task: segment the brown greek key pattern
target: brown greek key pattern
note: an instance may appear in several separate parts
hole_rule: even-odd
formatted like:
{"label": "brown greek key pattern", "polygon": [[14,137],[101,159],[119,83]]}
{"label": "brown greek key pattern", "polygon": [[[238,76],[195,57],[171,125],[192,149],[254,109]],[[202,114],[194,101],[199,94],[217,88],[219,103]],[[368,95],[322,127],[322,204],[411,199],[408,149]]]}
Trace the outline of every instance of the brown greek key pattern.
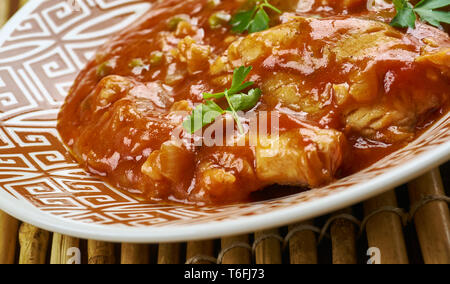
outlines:
{"label": "brown greek key pattern", "polygon": [[0,188],[15,198],[32,205],[40,210],[59,217],[86,223],[105,225],[118,225],[130,227],[158,227],[197,224],[237,219],[242,217],[262,214],[294,206],[299,207],[303,203],[344,191],[353,186],[365,183],[411,161],[421,154],[425,154],[450,141],[450,115],[448,115],[412,144],[356,175],[340,180],[329,186],[284,198],[258,203],[210,208],[172,206],[143,202],[98,180],[80,168],[61,143],[55,127],[58,110],[74,78],[87,61],[108,37],[130,24],[151,8],[150,1],[126,0],[79,0],[79,10],[74,11],[68,1],[49,0],[42,1],[21,18],[18,24],[13,27],[9,25],[0,34]]}

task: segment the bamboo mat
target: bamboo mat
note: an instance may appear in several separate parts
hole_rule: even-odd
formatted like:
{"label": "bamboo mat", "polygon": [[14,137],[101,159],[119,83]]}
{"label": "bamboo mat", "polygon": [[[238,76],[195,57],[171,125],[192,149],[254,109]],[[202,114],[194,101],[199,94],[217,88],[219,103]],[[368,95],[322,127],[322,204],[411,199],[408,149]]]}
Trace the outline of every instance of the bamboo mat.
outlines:
{"label": "bamboo mat", "polygon": [[[197,242],[152,245],[116,244],[79,239],[48,232],[18,221],[0,211],[0,264],[8,263],[33,264],[60,264],[71,263],[106,264],[120,263],[125,264],[175,264],[179,263],[200,264],[278,264],[282,263],[303,264],[331,263],[336,264],[375,263],[392,264],[422,263],[431,264],[450,264],[450,216],[448,207],[450,186],[450,162],[403,186],[350,208],[306,222],[247,235]],[[0,27],[27,0],[0,0]]]}

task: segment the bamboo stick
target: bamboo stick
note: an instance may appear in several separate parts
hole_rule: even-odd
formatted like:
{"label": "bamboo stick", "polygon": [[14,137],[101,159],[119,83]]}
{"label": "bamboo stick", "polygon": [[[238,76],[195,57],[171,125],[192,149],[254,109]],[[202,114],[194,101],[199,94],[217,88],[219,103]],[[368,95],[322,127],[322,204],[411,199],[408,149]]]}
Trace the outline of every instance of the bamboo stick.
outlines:
{"label": "bamboo stick", "polygon": [[[379,249],[381,253],[381,264],[408,264],[409,262],[404,237],[401,217],[393,212],[382,212],[375,215],[369,219],[366,225],[366,229],[369,247]],[[388,192],[370,200],[364,203],[365,213],[366,216],[380,209],[387,208],[397,208],[397,200],[394,189]]]}
{"label": "bamboo stick", "polygon": [[10,9],[10,2],[5,0],[1,0],[3,1],[0,1],[0,27],[4,25],[2,24],[5,24],[9,17]]}
{"label": "bamboo stick", "polygon": [[[295,233],[289,241],[290,259],[291,264],[318,264],[317,245],[317,241],[316,236],[314,232],[310,230],[306,230]],[[299,225],[306,226],[313,226],[313,221],[308,221]],[[289,231],[292,232],[298,225],[291,225],[293,226],[289,226]]]}
{"label": "bamboo stick", "polygon": [[88,264],[115,264],[115,249],[114,244],[110,243],[88,240]]}
{"label": "bamboo stick", "polygon": [[8,3],[8,1],[10,2],[9,13],[9,17],[13,16],[18,10],[19,9],[20,1],[16,0],[6,0]]}
{"label": "bamboo stick", "polygon": [[149,264],[150,262],[150,248],[148,245],[136,244],[122,243],[121,248],[121,264]]}
{"label": "bamboo stick", "polygon": [[213,259],[215,259],[214,254],[214,243],[213,239],[208,241],[204,241],[190,242],[187,245],[186,256],[187,262],[192,261],[192,264],[209,264],[213,263]]}
{"label": "bamboo stick", "polygon": [[18,221],[0,210],[0,264],[14,264],[17,237],[19,225],[19,221]]}
{"label": "bamboo stick", "polygon": [[[450,217],[448,205],[444,202],[433,201],[422,206],[416,213],[414,219],[416,229],[425,263],[430,264],[450,264]],[[445,193],[439,169],[435,169],[430,172],[409,183],[409,191],[411,204],[416,204],[422,200],[427,196],[445,196]]]}
{"label": "bamboo stick", "polygon": [[[333,264],[357,264],[356,240],[356,236],[355,225],[351,221],[344,219],[337,219],[332,223],[330,231],[332,244],[332,254]],[[350,207],[335,214],[334,216],[341,214],[352,214],[352,210]]]}
{"label": "bamboo stick", "polygon": [[60,234],[54,233],[53,236],[51,255],[50,264],[81,264],[80,241],[79,239],[66,236]]}
{"label": "bamboo stick", "polygon": [[172,243],[168,244],[159,244],[158,251],[158,264],[180,264],[181,262],[181,244],[179,243]]}
{"label": "bamboo stick", "polygon": [[[10,264],[14,263],[19,223],[18,221],[4,213],[0,211],[0,264]],[[4,25],[8,19],[10,14],[10,1],[2,0],[0,3],[0,28]]]}
{"label": "bamboo stick", "polygon": [[20,0],[19,3],[19,7],[21,7],[25,5],[28,1],[29,0]]}
{"label": "bamboo stick", "polygon": [[45,264],[50,237],[50,233],[25,223],[20,226],[19,234],[20,252],[19,260],[19,264]]}
{"label": "bamboo stick", "polygon": [[276,236],[280,237],[278,229],[271,229],[273,230],[268,230],[260,232],[255,232],[255,241],[265,236],[269,237],[260,242],[255,248],[255,252],[256,264],[282,264],[282,257],[281,244],[280,240],[273,237],[268,236]]}
{"label": "bamboo stick", "polygon": [[[236,247],[229,250],[223,255],[221,264],[251,264],[252,260],[252,255],[250,250],[242,247]],[[229,237],[221,239],[221,244],[222,250],[229,248],[234,245],[239,243],[249,245],[249,235],[242,235],[240,236]]]}
{"label": "bamboo stick", "polygon": [[149,260],[149,264],[157,264],[158,262],[158,244],[148,244]]}

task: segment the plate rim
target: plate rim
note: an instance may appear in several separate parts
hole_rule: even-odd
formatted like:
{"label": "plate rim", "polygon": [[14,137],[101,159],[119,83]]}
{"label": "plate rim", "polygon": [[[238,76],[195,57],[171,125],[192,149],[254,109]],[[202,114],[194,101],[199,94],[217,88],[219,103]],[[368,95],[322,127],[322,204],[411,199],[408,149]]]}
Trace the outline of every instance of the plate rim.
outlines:
{"label": "plate rim", "polygon": [[[230,220],[210,222],[192,225],[169,225],[158,227],[152,227],[136,228],[120,226],[105,226],[97,224],[90,224],[62,218],[45,212],[27,203],[8,195],[4,191],[0,192],[0,209],[15,218],[45,230],[84,239],[114,242],[145,243],[158,243],[163,242],[167,243],[211,239],[235,235],[251,233],[257,231],[281,226],[317,217],[358,203],[383,193],[411,180],[444,163],[450,159],[450,140],[431,150],[423,153],[414,158],[408,163],[395,167],[392,171],[379,176],[370,182],[359,183],[339,192],[327,196],[304,202],[299,206],[294,205],[271,212],[262,213],[254,216],[246,216]],[[7,38],[23,16],[28,14],[45,0],[30,1],[17,12],[0,30],[0,45]]]}
{"label": "plate rim", "polygon": [[378,195],[390,190],[425,173],[446,161],[450,158],[450,141],[440,146],[431,153],[423,153],[406,165],[395,168],[391,173],[381,175],[373,180],[370,184],[359,184],[352,186],[341,192],[302,203],[301,207],[292,206],[267,213],[211,223],[191,225],[174,225],[161,227],[129,228],[125,230],[123,226],[105,226],[74,221],[46,213],[28,204],[9,196],[3,197],[6,193],[0,192],[0,208],[13,217],[40,228],[53,232],[84,239],[113,242],[144,243],[163,243],[181,242],[212,239],[255,232],[266,229],[278,227],[314,218],[350,206]]}

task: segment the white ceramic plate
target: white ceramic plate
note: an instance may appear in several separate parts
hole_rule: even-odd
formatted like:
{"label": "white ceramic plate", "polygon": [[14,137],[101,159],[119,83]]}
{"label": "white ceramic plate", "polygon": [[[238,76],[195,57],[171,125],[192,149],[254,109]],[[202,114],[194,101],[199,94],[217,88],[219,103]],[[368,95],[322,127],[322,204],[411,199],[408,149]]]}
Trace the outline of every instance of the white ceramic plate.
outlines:
{"label": "white ceramic plate", "polygon": [[134,0],[78,0],[80,11],[73,11],[68,1],[52,0],[45,1],[33,0],[12,18],[0,32],[0,208],[18,219],[48,230],[82,238],[122,242],[167,242],[206,239],[251,232],[313,218],[357,203],[393,188],[449,160],[450,156],[450,114],[444,117],[416,141],[403,149],[361,172],[326,187],[291,196],[268,201],[249,204],[204,208],[159,205],[142,202],[97,180],[78,166],[64,148],[55,129],[58,110],[73,79],[94,52],[108,37],[134,21],[152,7],[146,2]]}

